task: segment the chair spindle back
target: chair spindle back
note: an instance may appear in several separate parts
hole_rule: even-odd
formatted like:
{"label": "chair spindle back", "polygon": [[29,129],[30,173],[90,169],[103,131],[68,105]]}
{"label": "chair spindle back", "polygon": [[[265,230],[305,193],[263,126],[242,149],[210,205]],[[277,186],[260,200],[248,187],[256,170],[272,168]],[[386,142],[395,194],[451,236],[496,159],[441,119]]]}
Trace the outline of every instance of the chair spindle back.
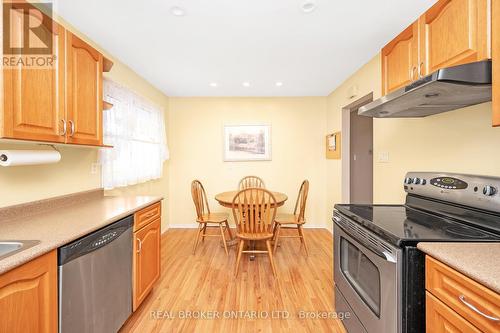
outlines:
{"label": "chair spindle back", "polygon": [[308,180],[304,180],[301,185],[298,195],[294,210],[294,215],[298,215],[298,222],[304,221],[305,217],[305,213],[306,205],[308,194],[309,186],[309,182]]}
{"label": "chair spindle back", "polygon": [[204,214],[210,214],[210,210],[208,202],[206,193],[202,184],[199,180],[194,180],[191,185],[191,192],[194,204],[196,208],[197,218],[202,221]]}
{"label": "chair spindle back", "polygon": [[241,190],[249,188],[265,188],[265,186],[264,181],[260,178],[256,176],[247,176],[243,178],[240,181],[238,186],[239,190]]}
{"label": "chair spindle back", "polygon": [[261,188],[250,188],[239,191],[234,197],[232,206],[233,216],[239,233],[244,233],[255,234],[255,235],[272,233],[274,220],[275,220],[277,208],[276,200],[273,194],[268,190]]}

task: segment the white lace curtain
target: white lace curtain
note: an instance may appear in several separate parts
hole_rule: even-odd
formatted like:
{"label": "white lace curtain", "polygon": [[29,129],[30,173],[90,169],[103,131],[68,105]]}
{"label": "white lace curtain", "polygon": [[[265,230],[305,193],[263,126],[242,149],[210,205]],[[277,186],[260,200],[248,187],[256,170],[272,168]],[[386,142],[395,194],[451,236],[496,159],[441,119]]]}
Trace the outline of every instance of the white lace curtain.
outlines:
{"label": "white lace curtain", "polygon": [[103,111],[103,142],[107,145],[112,145],[114,149],[100,149],[100,162],[102,166],[102,184],[105,189],[109,189],[131,185],[144,182],[162,177],[163,162],[169,158],[169,154],[166,139],[163,109],[153,104],[124,87],[106,78],[103,84],[103,92],[104,100],[112,104],[112,109]]}

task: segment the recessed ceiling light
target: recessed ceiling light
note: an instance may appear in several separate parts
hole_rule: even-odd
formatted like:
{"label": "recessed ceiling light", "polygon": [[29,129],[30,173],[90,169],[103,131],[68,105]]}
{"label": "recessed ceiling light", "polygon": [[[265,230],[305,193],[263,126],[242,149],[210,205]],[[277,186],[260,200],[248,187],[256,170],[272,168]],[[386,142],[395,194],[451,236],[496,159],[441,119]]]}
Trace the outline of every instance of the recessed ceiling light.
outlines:
{"label": "recessed ceiling light", "polygon": [[316,8],[317,7],[315,2],[313,1],[308,0],[308,1],[303,2],[301,6],[302,11],[306,13],[310,13],[314,11]]}
{"label": "recessed ceiling light", "polygon": [[170,10],[171,14],[178,17],[184,16],[186,15],[186,11],[183,8],[175,6],[173,7],[171,7]]}
{"label": "recessed ceiling light", "polygon": [[283,82],[279,81],[278,81],[274,84],[278,87],[279,87],[283,86]]}
{"label": "recessed ceiling light", "polygon": [[250,87],[250,82],[249,82],[246,81],[241,84],[245,87]]}
{"label": "recessed ceiling light", "polygon": [[211,82],[209,85],[212,87],[216,87],[219,85],[215,82]]}

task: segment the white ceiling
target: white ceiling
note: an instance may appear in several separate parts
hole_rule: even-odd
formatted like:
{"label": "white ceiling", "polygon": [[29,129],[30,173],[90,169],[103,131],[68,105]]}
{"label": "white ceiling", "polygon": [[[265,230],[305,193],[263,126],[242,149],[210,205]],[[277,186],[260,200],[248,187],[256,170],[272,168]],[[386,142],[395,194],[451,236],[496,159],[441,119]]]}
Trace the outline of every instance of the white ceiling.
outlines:
{"label": "white ceiling", "polygon": [[[317,7],[312,13],[304,14],[300,8],[304,0],[57,0],[54,9],[78,29],[169,96],[326,96],[378,52],[381,47],[400,32],[436,1],[432,0],[315,0]],[[179,6],[187,12],[183,17],[173,16],[170,12],[172,6]],[[242,85],[243,81],[251,82],[249,88]],[[275,85],[277,81],[284,82],[280,88]],[[211,87],[210,82],[216,82],[218,87]]]}

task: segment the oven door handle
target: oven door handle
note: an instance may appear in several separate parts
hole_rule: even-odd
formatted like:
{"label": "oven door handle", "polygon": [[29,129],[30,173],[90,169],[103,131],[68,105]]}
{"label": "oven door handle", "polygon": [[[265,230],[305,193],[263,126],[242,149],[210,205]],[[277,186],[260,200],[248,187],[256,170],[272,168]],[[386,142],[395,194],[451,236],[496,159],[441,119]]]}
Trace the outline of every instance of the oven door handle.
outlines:
{"label": "oven door handle", "polygon": [[[370,244],[359,239],[355,238],[356,241],[361,245],[365,247],[372,252],[378,256],[384,259],[389,262],[393,263],[397,263],[397,258],[392,254],[387,251],[378,249]],[[333,216],[333,218],[337,225],[338,226],[347,234],[354,239],[354,236],[347,231],[343,227],[339,222],[341,222],[341,218],[337,216]]]}
{"label": "oven door handle", "polygon": [[391,254],[386,251],[382,251],[382,255],[386,258],[386,260],[392,263],[396,263],[397,261],[395,257]]}

